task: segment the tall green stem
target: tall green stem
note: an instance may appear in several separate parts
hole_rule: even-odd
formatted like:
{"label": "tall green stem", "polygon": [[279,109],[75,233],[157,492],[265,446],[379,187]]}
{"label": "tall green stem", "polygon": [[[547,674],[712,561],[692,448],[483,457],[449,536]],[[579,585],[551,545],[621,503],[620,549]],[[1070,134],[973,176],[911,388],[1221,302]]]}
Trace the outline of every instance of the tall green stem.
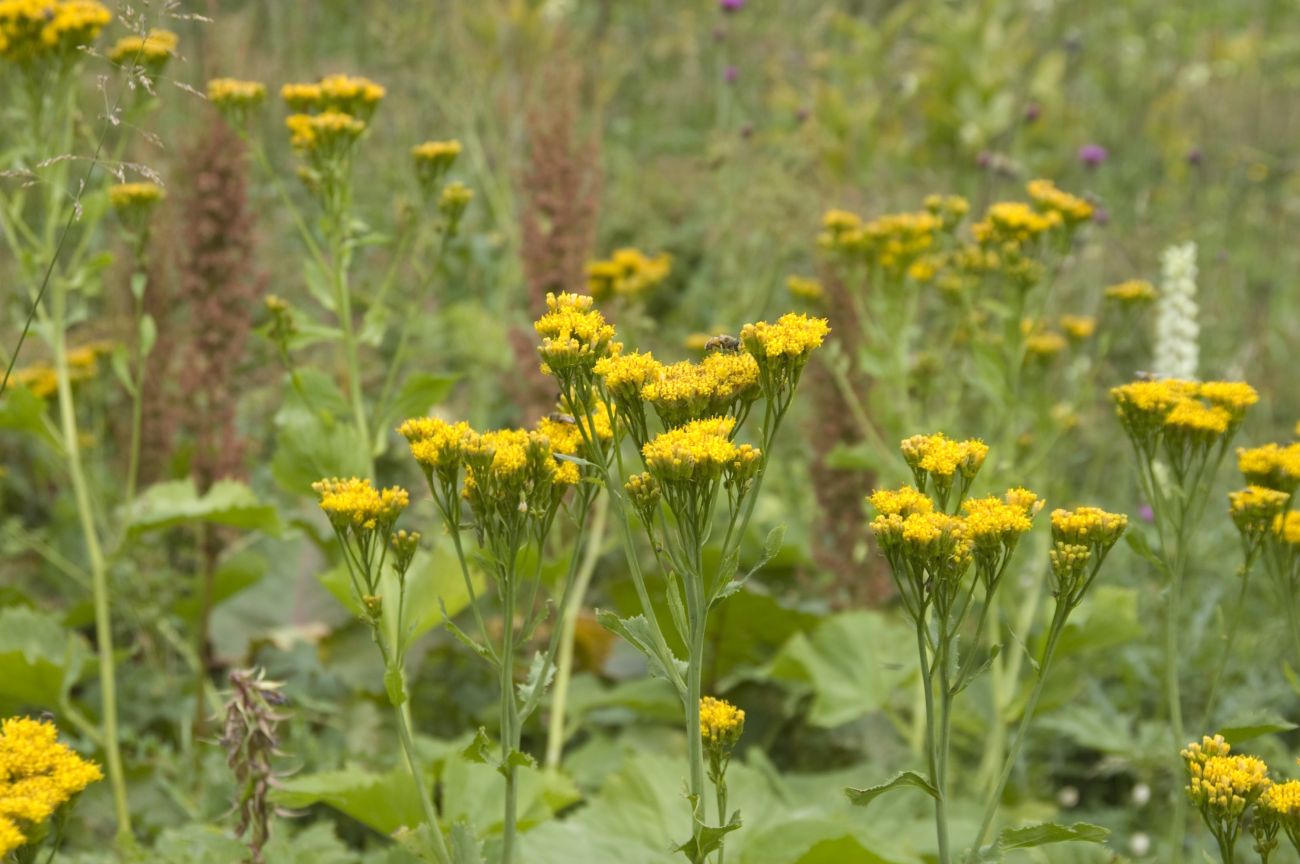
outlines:
{"label": "tall green stem", "polygon": [[402,748],[419,795],[421,806],[431,837],[430,844],[437,859],[442,864],[452,864],[452,860],[446,845],[423,773],[416,756],[408,719],[402,705],[394,705],[394,712]]}
{"label": "tall green stem", "polygon": [[1240,587],[1236,599],[1231,611],[1226,640],[1212,679],[1204,710],[1201,728],[1208,728],[1212,718],[1219,687],[1224,672],[1233,652],[1249,582],[1249,571],[1248,566],[1242,574]]}
{"label": "tall green stem", "polygon": [[102,740],[113,798],[119,845],[129,846],[134,843],[119,741],[114,649],[109,598],[108,574],[96,527],[88,488],[81,461],[74,405],[66,353],[66,287],[56,282],[52,299],[53,315],[51,333],[56,371],[61,428],[64,448],[91,575],[100,682],[103,707]]}
{"label": "tall green stem", "polygon": [[607,499],[602,498],[597,501],[592,523],[591,534],[572,595],[562,611],[561,636],[548,730],[545,764],[549,769],[558,767],[562,757],[566,735],[565,731],[568,693],[573,669],[577,618],[581,612],[584,600],[598,561],[603,540],[608,507]]}
{"label": "tall green stem", "polygon": [[514,864],[514,851],[517,815],[516,767],[511,757],[512,751],[518,749],[520,732],[517,726],[516,704],[514,689],[514,654],[515,580],[513,571],[507,575],[504,587],[503,632],[503,642],[500,666],[500,712],[502,763],[506,781],[501,864]]}
{"label": "tall green stem", "polygon": [[939,864],[947,864],[950,860],[946,804],[944,792],[939,786],[939,770],[937,754],[937,737],[935,729],[936,718],[931,674],[925,630],[924,610],[919,610],[916,624],[916,628],[921,677],[925,701],[926,727],[926,744],[929,778],[933,786],[939,790],[935,800],[935,817],[939,859]]}
{"label": "tall green stem", "polygon": [[1057,644],[1066,622],[1066,613],[1062,605],[1058,604],[1050,629],[1042,660],[1039,666],[1038,676],[1025,707],[1020,724],[1004,763],[997,783],[986,804],[980,825],[967,857],[968,864],[974,864],[978,857],[980,847],[994,820],[1007,784],[1018,760],[1040,700]]}

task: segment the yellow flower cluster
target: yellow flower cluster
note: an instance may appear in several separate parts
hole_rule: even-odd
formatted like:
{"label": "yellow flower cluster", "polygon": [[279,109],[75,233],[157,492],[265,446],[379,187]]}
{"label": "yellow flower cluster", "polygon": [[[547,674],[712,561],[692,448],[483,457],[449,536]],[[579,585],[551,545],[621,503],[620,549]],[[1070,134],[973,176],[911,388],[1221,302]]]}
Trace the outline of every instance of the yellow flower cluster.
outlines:
{"label": "yellow flower cluster", "polygon": [[1245,382],[1211,382],[1201,383],[1172,379],[1151,381],[1136,381],[1112,389],[1111,394],[1124,429],[1144,453],[1150,456],[1162,438],[1173,455],[1181,457],[1189,448],[1203,452],[1212,445],[1235,432],[1249,407],[1258,401],[1258,393]]}
{"label": "yellow flower cluster", "polygon": [[760,395],[759,368],[754,358],[747,354],[711,353],[698,364],[686,361],[660,367],[657,374],[641,387],[640,398],[652,405],[666,427],[671,428],[700,418],[726,415],[741,416],[746,408]]}
{"label": "yellow flower cluster", "polygon": [[57,740],[57,730],[51,723],[17,717],[4,720],[0,727],[0,859],[26,842],[24,831],[49,819],[59,808],[89,785],[102,779],[102,773],[95,763],[85,760]]}
{"label": "yellow flower cluster", "polygon": [[1059,333],[1051,330],[1031,334],[1025,341],[1026,360],[1046,363],[1060,354],[1066,349],[1067,345],[1065,338]]}
{"label": "yellow flower cluster", "polygon": [[369,119],[386,94],[385,88],[367,78],[342,75],[330,75],[314,83],[293,83],[284,85],[281,90],[281,96],[290,109],[296,112],[337,112],[352,115],[364,121]]}
{"label": "yellow flower cluster", "polygon": [[1036,179],[1028,183],[1027,191],[1032,201],[1042,210],[1050,214],[1058,214],[1067,225],[1076,225],[1086,221],[1092,217],[1094,210],[1093,206],[1083,199],[1060,190],[1052,181],[1045,179]]}
{"label": "yellow flower cluster", "polygon": [[1070,315],[1062,315],[1059,322],[1061,328],[1069,339],[1075,342],[1082,342],[1092,337],[1096,330],[1097,323],[1095,318],[1088,316]]}
{"label": "yellow flower cluster", "polygon": [[967,486],[983,465],[989,449],[983,441],[976,439],[957,441],[950,439],[942,433],[928,435],[915,435],[903,440],[900,446],[905,460],[914,473],[918,486],[925,489],[928,478],[941,488],[948,488],[959,474]]}
{"label": "yellow flower cluster", "polygon": [[1015,490],[1014,494],[1010,492],[1004,497],[991,496],[965,500],[962,506],[964,514],[966,532],[972,540],[976,557],[985,556],[990,563],[997,561],[1004,554],[1010,554],[1021,535],[1032,529],[1032,517],[1041,509],[1042,504],[1034,494],[1035,503],[1026,508],[1019,494],[1028,490]]}
{"label": "yellow flower cluster", "polygon": [[104,5],[94,0],[0,0],[0,56],[8,61],[26,64],[54,57],[69,59],[77,57],[77,49],[94,41],[113,17]]}
{"label": "yellow flower cluster", "polygon": [[916,259],[934,246],[937,234],[945,228],[945,218],[930,211],[910,212],[887,214],[866,222],[855,214],[842,210],[830,210],[823,217],[823,231],[818,240],[820,247],[831,251],[863,257],[869,265],[881,268],[895,278],[901,277]]}
{"label": "yellow flower cluster", "polygon": [[266,93],[265,85],[259,82],[228,78],[219,78],[208,81],[207,94],[210,101],[221,110],[229,112],[246,110],[259,104],[265,99]]}
{"label": "yellow flower cluster", "polygon": [[1259,799],[1259,805],[1277,816],[1292,820],[1300,820],[1300,781],[1291,780],[1283,783],[1275,783],[1268,787]]}
{"label": "yellow flower cluster", "polygon": [[543,340],[539,350],[543,363],[543,371],[549,374],[563,374],[575,368],[593,369],[600,360],[611,355],[617,355],[622,348],[614,343],[615,330],[593,306],[593,297],[569,293],[547,293],[547,312],[535,322],[535,330]]}
{"label": "yellow flower cluster", "polygon": [[319,114],[293,114],[286,118],[286,124],[291,134],[291,144],[295,149],[327,158],[346,153],[352,144],[366,130],[365,122],[347,113],[329,110]]}
{"label": "yellow flower cluster", "polygon": [[869,496],[868,501],[879,514],[886,517],[893,516],[906,517],[913,514],[923,514],[933,512],[934,506],[932,499],[913,486],[905,485],[896,490],[877,490]]}
{"label": "yellow flower cluster", "polygon": [[1235,525],[1249,541],[1261,537],[1269,531],[1290,500],[1288,493],[1257,485],[1250,485],[1246,489],[1229,493],[1230,515]]}
{"label": "yellow flower cluster", "polygon": [[465,443],[474,433],[467,422],[448,423],[438,418],[422,417],[407,419],[397,430],[408,441],[411,453],[418,463],[430,474],[434,474],[454,484],[463,460]]}
{"label": "yellow flower cluster", "polygon": [[165,190],[156,183],[148,182],[118,183],[110,187],[108,193],[110,202],[114,209],[120,211],[133,210],[146,210],[160,202],[166,197]]}
{"label": "yellow flower cluster", "polygon": [[745,712],[725,700],[705,696],[700,699],[700,716],[701,736],[706,747],[719,748],[730,750],[739,740],[743,732]]}
{"label": "yellow flower cluster", "polygon": [[468,436],[464,442],[465,479],[463,494],[480,523],[489,527],[497,520],[510,522],[524,514],[544,514],[557,506],[564,492],[581,478],[575,463],[555,458],[561,452],[544,432],[519,429],[502,429]]}
{"label": "yellow flower cluster", "polygon": [[381,490],[375,489],[370,480],[353,477],[349,479],[327,478],[313,483],[312,488],[319,496],[319,505],[337,530],[350,531],[358,535],[369,532],[391,529],[399,515],[409,505],[409,496],[406,490],[399,487],[389,487]]}
{"label": "yellow flower cluster", "polygon": [[1300,485],[1300,442],[1283,446],[1273,443],[1253,448],[1239,448],[1237,452],[1239,469],[1249,484],[1262,486],[1292,494]]}
{"label": "yellow flower cluster", "polygon": [[411,156],[414,162],[418,181],[425,190],[434,190],[462,152],[462,144],[457,140],[447,140],[445,141],[427,141],[411,148]]}
{"label": "yellow flower cluster", "polygon": [[930,194],[924,200],[925,209],[941,219],[945,229],[952,229],[969,213],[970,205],[967,199],[959,195],[948,195]]}
{"label": "yellow flower cluster", "polygon": [[1300,511],[1292,511],[1277,515],[1274,520],[1273,527],[1274,532],[1281,541],[1292,546],[1300,547]]}
{"label": "yellow flower cluster", "polygon": [[770,361],[780,359],[793,360],[806,357],[813,350],[821,346],[830,329],[827,320],[823,318],[813,318],[801,313],[787,313],[779,318],[776,323],[758,322],[745,325],[741,333],[741,340],[752,355],[761,362],[765,359]]}
{"label": "yellow flower cluster", "polygon": [[[99,372],[98,357],[111,354],[115,347],[114,343],[107,341],[95,341],[75,348],[69,349],[66,356],[70,383],[77,383],[94,378]],[[57,393],[57,372],[53,366],[45,362],[38,362],[26,367],[16,369],[11,377],[11,383],[24,387],[38,397],[44,399]]]}
{"label": "yellow flower cluster", "polygon": [[643,297],[664,281],[670,275],[672,259],[667,253],[650,256],[634,248],[620,248],[613,253],[609,259],[591,261],[586,266],[588,292],[600,303],[616,296],[635,299]]}
{"label": "yellow flower cluster", "polygon": [[730,439],[736,423],[733,417],[716,417],[692,421],[663,433],[644,445],[642,452],[647,471],[663,485],[708,484],[728,474],[746,470],[750,457],[742,457],[740,448]]}
{"label": "yellow flower cluster", "polygon": [[453,181],[443,188],[438,201],[439,212],[454,226],[458,222],[474,196],[473,190],[459,181]]}
{"label": "yellow flower cluster", "polygon": [[1267,765],[1257,757],[1237,755],[1211,756],[1203,762],[1192,761],[1188,763],[1190,779],[1187,789],[1189,796],[1196,805],[1207,809],[1222,817],[1235,817],[1240,815],[1251,801],[1262,793],[1270,784]]}
{"label": "yellow flower cluster", "polygon": [[1113,300],[1124,305],[1140,305],[1153,302],[1157,297],[1157,291],[1149,281],[1134,279],[1108,286],[1105,290],[1104,295],[1107,299]]}
{"label": "yellow flower cluster", "polygon": [[648,352],[643,353],[637,351],[629,354],[620,354],[603,358],[594,367],[595,374],[601,378],[607,391],[620,406],[641,400],[642,388],[653,381],[657,381],[664,367]]}
{"label": "yellow flower cluster", "polygon": [[1107,549],[1115,543],[1127,528],[1128,520],[1127,515],[1111,513],[1096,507],[1084,506],[1070,510],[1056,509],[1051,514],[1052,535],[1055,542],[1079,545],[1093,548]]}
{"label": "yellow flower cluster", "polygon": [[786,287],[792,296],[811,302],[819,302],[825,298],[825,289],[821,282],[815,278],[792,275],[787,278]]}
{"label": "yellow flower cluster", "polygon": [[1010,244],[1014,246],[1024,245],[1062,226],[1065,222],[1057,211],[1039,212],[1027,203],[1016,201],[1003,201],[990,205],[983,219],[972,226],[972,234],[977,242],[987,245],[997,245]]}
{"label": "yellow flower cluster", "polygon": [[116,64],[133,63],[157,72],[175,55],[179,42],[178,36],[173,32],[163,29],[152,29],[145,36],[131,35],[119,39],[109,53],[109,59]]}

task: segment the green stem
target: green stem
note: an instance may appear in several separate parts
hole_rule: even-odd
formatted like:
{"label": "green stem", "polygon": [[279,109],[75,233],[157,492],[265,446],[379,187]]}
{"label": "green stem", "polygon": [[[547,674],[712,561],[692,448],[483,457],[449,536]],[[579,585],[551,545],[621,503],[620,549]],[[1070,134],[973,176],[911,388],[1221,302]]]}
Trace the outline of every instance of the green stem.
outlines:
{"label": "green stem", "polygon": [[425,819],[429,829],[431,848],[439,864],[453,864],[442,833],[424,776],[416,756],[408,718],[401,705],[394,705],[394,712],[398,728],[401,745],[418,792]]}
{"label": "green stem", "polygon": [[576,624],[599,557],[604,535],[608,506],[607,499],[601,498],[597,503],[593,518],[590,538],[571,598],[562,611],[561,638],[549,720],[545,764],[546,768],[559,768],[566,736],[565,729],[568,691],[573,670]]}
{"label": "green stem", "polygon": [[512,750],[518,749],[519,731],[517,727],[516,704],[514,688],[514,625],[516,593],[515,576],[512,565],[507,575],[503,593],[503,641],[500,668],[500,712],[502,764],[506,779],[501,864],[514,864],[514,851],[517,816],[516,768],[511,757]]}
{"label": "green stem", "polygon": [[690,605],[688,609],[691,642],[688,660],[687,690],[684,702],[689,770],[689,791],[693,803],[692,824],[692,837],[698,838],[704,818],[704,796],[705,790],[703,748],[700,713],[700,700],[702,693],[702,673],[707,611],[703,609],[703,590],[700,577],[696,574],[686,576],[686,591]]}
{"label": "green stem", "polygon": [[1040,666],[1038,676],[1026,705],[1015,737],[1005,760],[998,782],[986,804],[981,823],[970,848],[967,859],[968,864],[974,864],[978,857],[980,847],[989,830],[998,810],[1004,791],[1017,762],[1039,703],[1059,638],[1064,629],[1067,613],[1063,605],[1058,604]]}
{"label": "green stem", "polygon": [[950,860],[946,806],[943,790],[939,788],[939,769],[936,750],[935,711],[931,673],[929,662],[926,636],[924,610],[917,615],[916,628],[921,679],[925,700],[926,730],[926,744],[929,778],[932,785],[939,790],[935,800],[935,817],[939,859],[939,864],[946,864]]}
{"label": "green stem", "polygon": [[99,674],[103,706],[102,737],[117,823],[117,838],[120,846],[134,845],[123,766],[119,743],[114,650],[109,595],[108,575],[94,519],[89,492],[81,461],[74,405],[66,353],[66,287],[56,283],[52,300],[53,314],[51,333],[56,371],[61,428],[71,481],[91,575]]}
{"label": "green stem", "polygon": [[1241,585],[1234,605],[1232,609],[1226,641],[1215,670],[1205,705],[1201,728],[1208,728],[1212,717],[1221,678],[1232,655],[1239,627],[1242,612],[1249,583],[1249,568],[1241,575]]}

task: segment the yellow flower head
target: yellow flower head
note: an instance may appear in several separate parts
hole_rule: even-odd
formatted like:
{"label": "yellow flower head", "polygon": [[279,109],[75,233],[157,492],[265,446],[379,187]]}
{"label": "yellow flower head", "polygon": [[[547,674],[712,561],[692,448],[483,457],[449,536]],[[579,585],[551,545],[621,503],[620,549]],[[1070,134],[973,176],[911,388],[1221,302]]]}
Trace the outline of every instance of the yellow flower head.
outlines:
{"label": "yellow flower head", "polygon": [[787,401],[797,384],[812,351],[820,347],[831,330],[825,318],[811,318],[801,313],[786,313],[774,323],[760,322],[745,324],[741,331],[740,340],[746,350],[758,364],[760,385],[764,395],[769,401],[779,405]]}
{"label": "yellow flower head", "polygon": [[152,29],[144,37],[133,35],[120,38],[109,52],[109,59],[115,64],[134,63],[157,73],[175,54],[179,43],[179,37],[173,32],[162,29]]}
{"label": "yellow flower head", "polygon": [[640,401],[643,388],[653,381],[657,381],[663,373],[664,367],[648,352],[633,352],[602,358],[594,367],[595,374],[601,378],[608,393],[620,405]]}
{"label": "yellow flower head", "polygon": [[436,474],[448,482],[454,482],[463,460],[465,440],[474,433],[468,423],[462,421],[452,424],[435,417],[422,417],[406,420],[397,430],[407,440],[413,457],[429,474]]}
{"label": "yellow flower head", "polygon": [[1259,799],[1259,806],[1266,809],[1277,816],[1289,820],[1300,820],[1300,781],[1292,780],[1282,783],[1276,783],[1268,787]]}
{"label": "yellow flower head", "polygon": [[814,278],[792,275],[787,278],[786,286],[791,295],[797,298],[816,303],[822,301],[825,296],[825,290],[820,281]]}
{"label": "yellow flower head", "polygon": [[560,455],[577,456],[583,448],[582,433],[576,423],[558,420],[547,417],[540,420],[537,426],[537,432],[545,437],[557,459],[556,483],[570,486],[579,484],[581,477],[578,463],[557,458]]}
{"label": "yellow flower head", "polygon": [[710,353],[698,364],[686,361],[659,368],[659,375],[643,385],[640,395],[642,400],[651,403],[665,425],[670,428],[704,417],[739,414],[760,395],[759,367],[754,358],[746,354]]}
{"label": "yellow flower head", "polygon": [[934,482],[941,498],[945,498],[955,479],[959,479],[964,490],[983,465],[988,453],[988,446],[977,438],[960,441],[951,440],[941,432],[930,435],[916,435],[903,440],[900,446],[905,460],[913,472],[918,486],[924,489],[928,479]]}
{"label": "yellow flower head", "polygon": [[385,88],[366,78],[343,75],[330,75],[314,83],[293,83],[284,85],[281,90],[281,96],[291,110],[302,113],[319,111],[341,113],[353,116],[365,121],[369,119],[386,94]]}
{"label": "yellow flower head", "polygon": [[700,716],[701,736],[706,747],[730,751],[739,740],[743,732],[745,712],[726,701],[705,695],[700,701]]}
{"label": "yellow flower head", "polygon": [[873,508],[882,516],[897,516],[904,517],[916,513],[920,514],[933,512],[934,506],[932,499],[913,486],[905,485],[895,490],[877,490],[870,495],[868,499]]}
{"label": "yellow flower head", "polygon": [[50,818],[59,808],[89,785],[102,779],[102,773],[95,763],[85,760],[57,740],[57,730],[53,724],[15,716],[0,723],[0,857],[24,844],[23,826],[36,826]]}
{"label": "yellow flower head", "polygon": [[1094,207],[1087,201],[1058,189],[1052,181],[1045,179],[1037,179],[1029,182],[1027,189],[1029,196],[1039,208],[1049,214],[1059,214],[1067,226],[1075,226],[1093,217]]}
{"label": "yellow flower head", "polygon": [[1257,757],[1237,755],[1211,756],[1203,762],[1188,762],[1189,778],[1188,795],[1197,806],[1205,809],[1219,818],[1235,818],[1240,816],[1250,804],[1264,792],[1270,784],[1267,765]]}
{"label": "yellow flower head", "polygon": [[144,212],[151,209],[166,197],[165,189],[157,184],[150,182],[133,182],[115,184],[109,188],[109,200],[114,209],[120,213],[131,211]]}
{"label": "yellow flower head", "polygon": [[450,229],[450,233],[455,233],[454,227],[457,225],[474,196],[473,190],[459,181],[453,181],[444,186],[438,198],[438,210],[454,228]]}
{"label": "yellow flower head", "polygon": [[1127,515],[1111,513],[1096,507],[1084,506],[1071,510],[1057,509],[1051,513],[1052,535],[1054,542],[1086,546],[1103,554],[1115,543],[1127,528],[1128,520]]}
{"label": "yellow flower head", "polygon": [[455,139],[442,141],[427,141],[411,149],[411,156],[414,162],[418,180],[423,188],[430,190],[435,189],[463,151],[461,143]]}
{"label": "yellow flower head", "polygon": [[314,483],[312,487],[319,497],[319,505],[329,518],[332,525],[340,531],[350,530],[357,534],[379,530],[384,531],[391,529],[399,515],[409,505],[409,496],[406,490],[399,487],[390,487],[380,490],[374,488],[370,480],[353,477],[349,479],[327,478]]}
{"label": "yellow flower head", "polygon": [[1096,319],[1090,316],[1068,315],[1062,315],[1059,322],[1061,328],[1072,342],[1084,342],[1095,334],[1097,324]]}
{"label": "yellow flower head", "polygon": [[664,484],[677,484],[690,482],[707,483],[720,478],[736,457],[738,449],[730,437],[735,425],[734,417],[715,417],[693,421],[661,434],[644,445],[642,452],[645,464],[650,474]]}
{"label": "yellow flower head", "polygon": [[615,330],[593,306],[594,300],[589,296],[567,293],[547,293],[547,311],[534,323],[535,331],[543,338],[539,351],[544,363],[544,370],[551,374],[563,374],[576,368],[592,370],[600,360],[617,352],[613,347]]}
{"label": "yellow flower head", "polygon": [[1276,516],[1273,522],[1273,531],[1282,542],[1295,547],[1300,547],[1300,511],[1293,510]]}
{"label": "yellow flower head", "polygon": [[590,261],[587,266],[587,286],[591,296],[599,302],[603,302],[615,296],[636,299],[642,298],[667,279],[671,272],[672,257],[665,253],[650,256],[634,248],[627,247],[616,250],[609,259]]}
{"label": "yellow flower head", "polygon": [[971,227],[972,235],[978,243],[986,247],[1009,247],[1013,250],[1050,232],[1062,225],[1064,219],[1056,211],[1039,212],[1025,202],[1003,201],[990,205],[983,219]]}
{"label": "yellow flower head", "polygon": [[1300,485],[1300,442],[1282,446],[1275,443],[1271,443],[1258,447],[1237,449],[1238,467],[1249,484],[1263,486],[1292,494]]}
{"label": "yellow flower head", "polygon": [[1020,536],[1032,529],[1032,519],[1025,507],[995,496],[964,500],[962,507],[965,517],[966,530],[972,541],[977,561],[983,557],[986,564],[998,560],[1003,552],[1009,553],[1014,547]]}
{"label": "yellow flower head", "polygon": [[16,63],[27,64],[51,58],[74,61],[80,56],[78,49],[93,42],[113,17],[104,5],[94,0],[3,0],[0,4],[0,58]]}
{"label": "yellow flower head", "polygon": [[1051,330],[1031,335],[1025,340],[1025,348],[1027,359],[1042,363],[1046,363],[1065,350],[1067,343],[1060,333]]}
{"label": "yellow flower head", "polygon": [[305,113],[319,110],[322,106],[322,93],[319,84],[313,83],[286,83],[281,88],[280,94],[282,99],[291,110],[301,113]]}
{"label": "yellow flower head", "polygon": [[264,101],[266,94],[265,85],[259,82],[241,80],[230,78],[219,78],[208,81],[207,94],[210,101],[226,115],[237,119],[246,112]]}
{"label": "yellow flower head", "polygon": [[291,134],[291,144],[298,151],[327,159],[346,154],[366,129],[365,122],[349,114],[333,110],[328,110],[318,114],[294,114],[285,119]]}
{"label": "yellow flower head", "polygon": [[1274,522],[1288,504],[1291,496],[1287,493],[1257,485],[1250,485],[1246,489],[1229,493],[1230,515],[1237,528],[1250,540],[1261,537],[1271,529]]}
{"label": "yellow flower head", "polygon": [[1104,297],[1125,306],[1136,306],[1148,304],[1154,302],[1158,295],[1153,285],[1148,280],[1134,279],[1108,286],[1105,290]]}

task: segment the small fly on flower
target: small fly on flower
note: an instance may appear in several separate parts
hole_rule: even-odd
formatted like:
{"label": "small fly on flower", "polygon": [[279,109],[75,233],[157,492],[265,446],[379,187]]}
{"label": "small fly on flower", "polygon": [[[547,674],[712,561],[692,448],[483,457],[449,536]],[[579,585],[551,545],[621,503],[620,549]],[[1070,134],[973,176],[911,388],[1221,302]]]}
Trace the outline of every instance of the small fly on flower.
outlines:
{"label": "small fly on flower", "polygon": [[552,422],[570,425],[576,425],[576,419],[570,414],[557,411],[547,415],[546,419]]}
{"label": "small fly on flower", "polygon": [[707,340],[704,347],[706,353],[711,353],[716,352],[730,354],[737,354],[740,352],[742,345],[741,341],[736,337],[728,334],[719,334]]}

